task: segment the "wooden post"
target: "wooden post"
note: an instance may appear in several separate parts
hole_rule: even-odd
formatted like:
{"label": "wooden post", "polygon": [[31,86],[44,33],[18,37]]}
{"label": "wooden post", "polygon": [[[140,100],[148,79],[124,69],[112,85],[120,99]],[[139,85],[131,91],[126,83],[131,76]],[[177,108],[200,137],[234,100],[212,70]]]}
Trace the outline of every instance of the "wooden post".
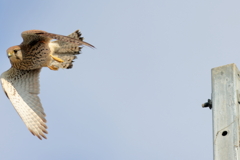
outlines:
{"label": "wooden post", "polygon": [[240,73],[237,68],[235,64],[230,64],[225,66],[217,67],[212,69],[212,96],[213,130],[213,136],[214,156],[214,160],[240,160],[239,137],[239,105],[240,83]]}

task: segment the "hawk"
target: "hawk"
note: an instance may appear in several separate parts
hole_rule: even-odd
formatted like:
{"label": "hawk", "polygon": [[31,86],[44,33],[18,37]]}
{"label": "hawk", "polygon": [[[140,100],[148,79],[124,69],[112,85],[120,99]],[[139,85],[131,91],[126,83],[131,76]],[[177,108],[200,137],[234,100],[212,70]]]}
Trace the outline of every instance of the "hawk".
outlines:
{"label": "hawk", "polygon": [[[68,36],[59,35],[40,30],[28,30],[21,33],[23,41],[20,45],[11,47],[7,49],[7,55],[9,59],[11,64],[11,68],[5,72],[1,74],[0,79],[4,92],[27,127],[32,134],[40,139],[47,138],[45,134],[47,134],[46,115],[43,108],[38,96],[39,92],[39,74],[42,67],[47,67],[52,70],[58,70],[59,68],[68,69],[72,68],[73,64],[72,65],[73,61],[78,53],[79,55],[82,48],[78,46],[88,46],[94,49],[94,46],[86,42],[84,42],[80,32],[78,30],[74,32]],[[52,41],[52,39],[56,39],[56,41]]]}

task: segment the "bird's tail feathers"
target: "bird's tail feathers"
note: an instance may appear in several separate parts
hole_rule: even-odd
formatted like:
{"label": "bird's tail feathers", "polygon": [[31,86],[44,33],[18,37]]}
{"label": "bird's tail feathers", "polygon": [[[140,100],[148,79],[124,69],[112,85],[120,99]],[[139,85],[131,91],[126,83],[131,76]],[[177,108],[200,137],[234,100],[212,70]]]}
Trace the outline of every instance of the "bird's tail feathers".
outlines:
{"label": "bird's tail feathers", "polygon": [[[58,48],[52,55],[55,57],[62,59],[63,61],[62,63],[58,62],[53,59],[52,60],[50,64],[58,68],[64,68],[68,69],[72,68],[74,60],[73,62],[73,60],[77,58],[76,54],[77,55],[81,53],[81,47],[80,47],[76,44],[63,41],[55,41],[51,43],[55,43],[58,44],[59,47]],[[74,39],[81,40],[82,42],[83,38],[82,36],[81,38],[81,33],[77,30],[68,36]]]}

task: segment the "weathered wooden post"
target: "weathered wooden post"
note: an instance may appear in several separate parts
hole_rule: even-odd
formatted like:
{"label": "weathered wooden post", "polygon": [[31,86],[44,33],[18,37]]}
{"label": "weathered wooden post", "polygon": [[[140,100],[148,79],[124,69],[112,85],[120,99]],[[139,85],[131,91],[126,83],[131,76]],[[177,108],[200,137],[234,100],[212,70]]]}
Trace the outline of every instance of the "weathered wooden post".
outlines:
{"label": "weathered wooden post", "polygon": [[226,66],[217,67],[212,69],[212,95],[211,101],[207,102],[208,103],[203,104],[203,107],[208,107],[206,106],[212,107],[213,131],[214,160],[240,160],[239,135],[239,119],[240,121],[239,115],[239,111],[240,77],[240,73],[237,68],[235,64],[224,65]]}

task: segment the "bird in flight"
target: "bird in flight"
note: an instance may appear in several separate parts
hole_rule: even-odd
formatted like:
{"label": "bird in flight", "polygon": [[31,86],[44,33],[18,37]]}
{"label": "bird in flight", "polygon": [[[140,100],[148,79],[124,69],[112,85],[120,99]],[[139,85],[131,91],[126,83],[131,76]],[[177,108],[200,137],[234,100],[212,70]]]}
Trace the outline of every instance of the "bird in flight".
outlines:
{"label": "bird in flight", "polygon": [[[83,38],[78,30],[67,36],[60,35],[46,32],[41,30],[30,30],[22,32],[23,42],[19,45],[11,47],[7,49],[7,55],[10,61],[11,65],[10,69],[1,74],[0,79],[4,92],[27,127],[32,134],[40,139],[47,138],[45,134],[47,134],[46,115],[43,108],[38,96],[39,92],[39,74],[42,67],[47,67],[52,70],[58,70],[59,68],[68,69],[72,68],[73,64],[72,65],[73,61],[76,57],[76,55],[80,54],[81,49],[82,48],[78,46],[87,46],[93,48],[95,47],[88,43],[83,41]],[[56,39],[56,42],[51,40]]]}

